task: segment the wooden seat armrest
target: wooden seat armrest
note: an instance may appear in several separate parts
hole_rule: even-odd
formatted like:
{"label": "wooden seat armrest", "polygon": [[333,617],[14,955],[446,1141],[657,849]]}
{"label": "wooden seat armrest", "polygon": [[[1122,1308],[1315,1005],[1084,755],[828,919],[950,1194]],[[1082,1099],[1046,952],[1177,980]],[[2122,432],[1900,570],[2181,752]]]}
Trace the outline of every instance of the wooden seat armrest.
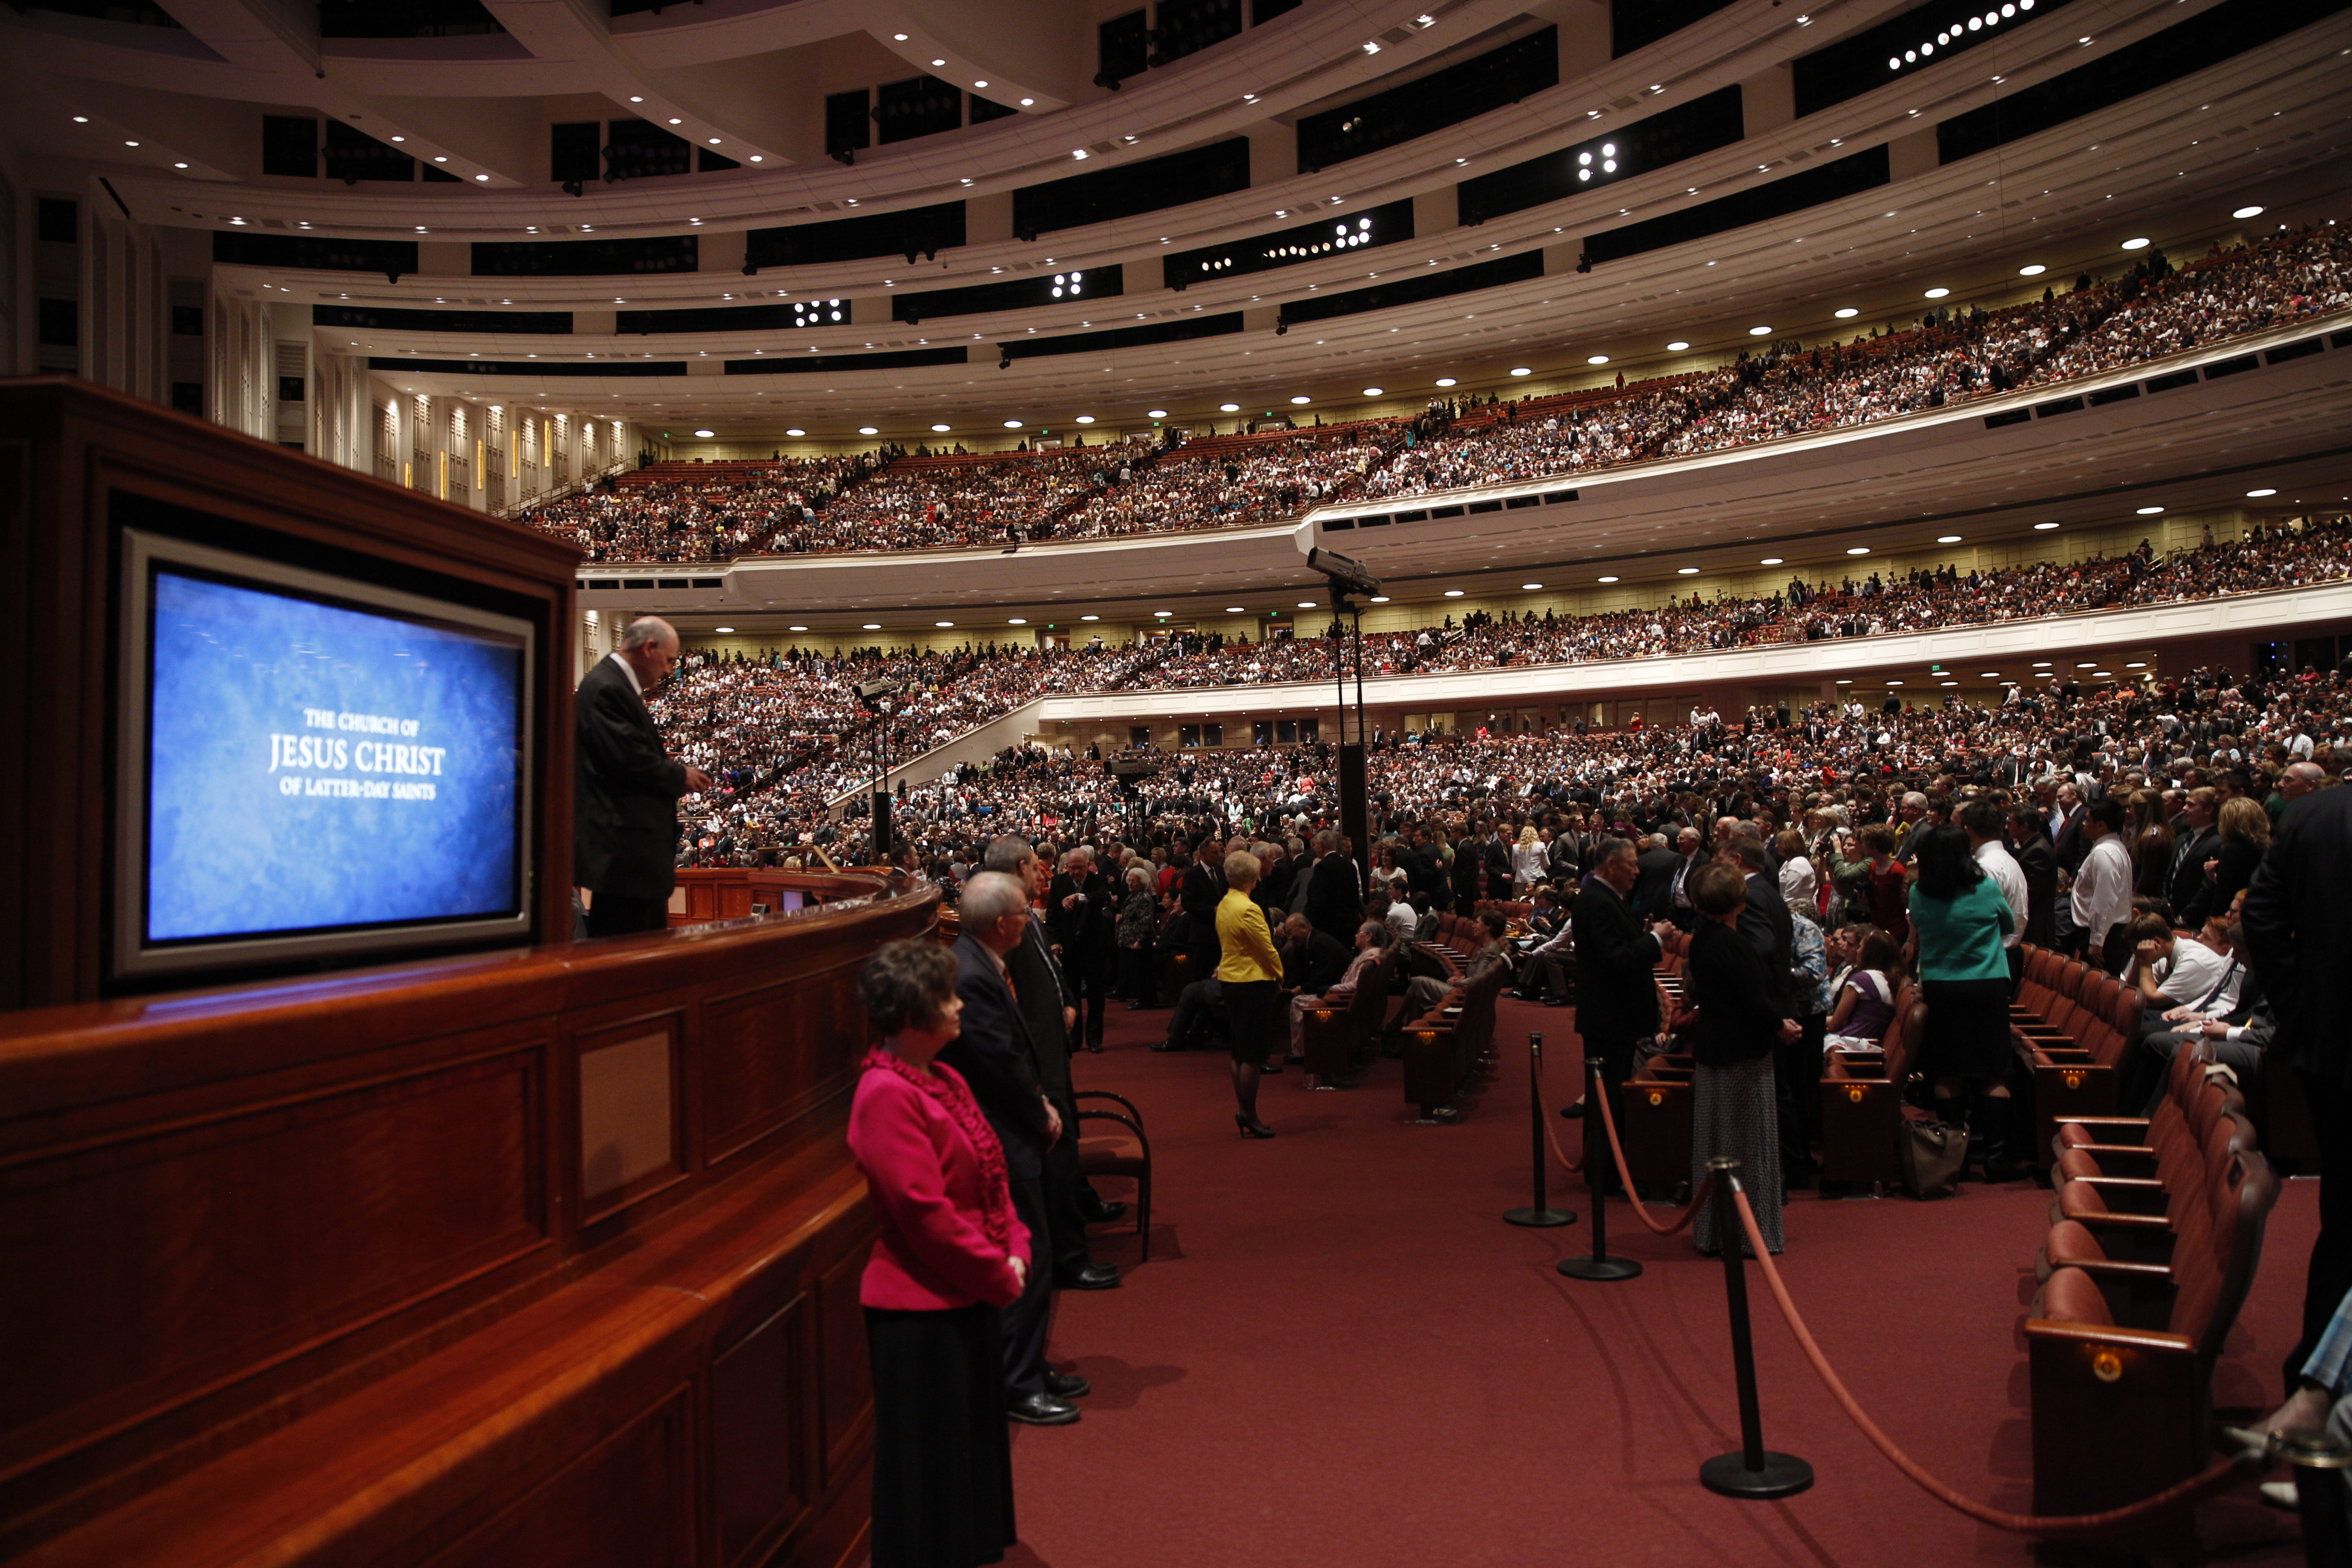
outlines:
{"label": "wooden seat armrest", "polygon": [[2063,1258],[2052,1258],[2053,1267],[2074,1268],[2104,1284],[2109,1280],[2151,1285],[2173,1283],[2173,1273],[2169,1265],[2103,1259]]}
{"label": "wooden seat armrest", "polygon": [[2194,1357],[2197,1346],[2188,1336],[2163,1331],[2100,1326],[2060,1320],[2028,1318],[2023,1329],[2028,1341],[2057,1345],[2074,1343],[2085,1347],[2111,1345],[2145,1352],[2152,1355]]}
{"label": "wooden seat armrest", "polygon": [[2161,1214],[2153,1215],[2115,1211],[2074,1214],[2067,1216],[2094,1230],[2109,1228],[2146,1235],[2170,1233],[2169,1220]]}
{"label": "wooden seat armrest", "polygon": [[2138,1132],[2145,1136],[2150,1125],[2149,1120],[2145,1118],[2071,1116],[2059,1119],[2057,1128],[2061,1131],[2069,1126],[2080,1127],[2104,1137],[2116,1133]]}
{"label": "wooden seat armrest", "polygon": [[2046,1045],[2038,1045],[2034,1054],[2039,1062],[2053,1068],[2095,1068],[2100,1066],[2090,1050],[2074,1047],[2053,1047]]}
{"label": "wooden seat armrest", "polygon": [[[2146,1164],[2158,1160],[2158,1152],[2144,1144],[2088,1144],[2068,1146],[2068,1152],[2084,1153],[2104,1163],[2126,1161]],[[2100,1176],[2105,1177],[2107,1173],[2103,1171]]]}

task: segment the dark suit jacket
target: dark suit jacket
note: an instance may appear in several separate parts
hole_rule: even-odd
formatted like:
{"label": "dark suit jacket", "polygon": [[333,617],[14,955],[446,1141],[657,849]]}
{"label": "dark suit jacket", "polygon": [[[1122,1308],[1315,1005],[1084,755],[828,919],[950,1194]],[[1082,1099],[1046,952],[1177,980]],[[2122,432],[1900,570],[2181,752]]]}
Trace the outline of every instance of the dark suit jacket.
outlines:
{"label": "dark suit jacket", "polygon": [[1454,856],[1448,871],[1454,912],[1467,917],[1474,913],[1474,904],[1480,895],[1482,852],[1475,839],[1466,839],[1454,845]]}
{"label": "dark suit jacket", "polygon": [[[1054,941],[1064,946],[1063,963],[1068,968],[1101,967],[1110,963],[1115,942],[1116,896],[1109,879],[1097,869],[1080,881],[1064,871],[1054,875],[1045,900],[1046,920]],[[1085,893],[1087,901],[1076,909],[1064,909],[1063,899],[1075,893]]]}
{"label": "dark suit jacket", "polygon": [[1063,1010],[1075,1001],[1066,981],[1066,972],[1047,951],[1047,937],[1033,917],[1022,943],[1004,958],[1029,1037],[1031,1060],[1039,1082],[1065,1110],[1066,1120],[1074,1111],[1071,1097],[1070,1043]]}
{"label": "dark suit jacket", "polygon": [[[2265,857],[2261,849],[2243,839],[2221,839],[2217,850],[2219,861],[2214,880],[2202,883],[2186,908],[2178,911],[2180,923],[2193,929],[2211,914],[2224,911],[2240,889],[2248,886],[2257,867]],[[2198,871],[2202,877],[2201,860]]]}
{"label": "dark suit jacket", "polygon": [[609,657],[593,668],[575,691],[574,884],[620,898],[666,900],[673,889],[678,826],[675,802],[686,792],[685,764],[668,757],[647,709],[634,689],[629,673]]}
{"label": "dark suit jacket", "polygon": [[1692,1051],[1698,1062],[1712,1067],[1727,1067],[1773,1054],[1780,1018],[1790,1016],[1779,1005],[1769,990],[1767,965],[1743,935],[1703,917],[1693,931],[1685,973],[1691,994],[1700,1010]]}
{"label": "dark suit jacket", "polygon": [[2053,850],[2057,865],[2070,874],[2078,872],[2091,847],[2091,842],[2082,826],[2086,808],[2079,806],[2064,828],[2053,842]]}
{"label": "dark suit jacket", "polygon": [[1304,913],[1317,931],[1330,936],[1351,949],[1356,930],[1362,922],[1364,903],[1360,876],[1351,858],[1336,851],[1316,861],[1309,874]]}
{"label": "dark suit jacket", "polygon": [[1304,945],[1286,951],[1285,981],[1304,994],[1319,995],[1340,980],[1352,958],[1352,946],[1319,930],[1314,930]]}
{"label": "dark suit jacket", "polygon": [[1748,876],[1745,883],[1746,903],[1739,916],[1738,931],[1766,966],[1768,994],[1780,1016],[1796,1017],[1793,973],[1793,921],[1772,877],[1763,874]]}
{"label": "dark suit jacket", "polygon": [[2203,861],[2216,856],[2221,841],[2218,829],[2210,826],[2177,847],[2173,868],[2169,869],[2165,897],[2179,921],[2206,887]]}
{"label": "dark suit jacket", "polygon": [[1640,874],[1631,900],[1634,911],[1645,920],[1665,919],[1668,912],[1674,879],[1682,858],[1671,847],[1661,847],[1641,853],[1637,859]]}
{"label": "dark suit jacket", "polygon": [[1644,930],[1633,908],[1609,885],[1595,879],[1582,886],[1570,908],[1577,964],[1577,1028],[1585,1041],[1633,1038],[1655,1032],[1659,1023],[1654,967],[1662,952],[1656,938]]}
{"label": "dark suit jacket", "polygon": [[2054,940],[2054,916],[2058,867],[2054,854],[2047,837],[2039,835],[2014,847],[2011,852],[2020,866],[2028,892],[2028,914],[2023,938],[2024,942],[2047,948]]}
{"label": "dark suit jacket", "polygon": [[1034,1180],[1041,1176],[1048,1125],[1027,1025],[993,955],[971,935],[960,936],[952,950],[958,965],[957,993],[963,1004],[961,1034],[938,1057],[965,1078],[1003,1147],[1010,1180]]}
{"label": "dark suit jacket", "polygon": [[2278,1022],[2273,1048],[2285,1062],[2347,1088],[2352,1081],[2352,1034],[2339,1025],[2343,975],[2352,964],[2352,903],[2343,893],[2352,883],[2352,790],[2337,789],[2311,794],[2286,805],[2268,853],[2253,874],[2242,913],[2246,955]]}

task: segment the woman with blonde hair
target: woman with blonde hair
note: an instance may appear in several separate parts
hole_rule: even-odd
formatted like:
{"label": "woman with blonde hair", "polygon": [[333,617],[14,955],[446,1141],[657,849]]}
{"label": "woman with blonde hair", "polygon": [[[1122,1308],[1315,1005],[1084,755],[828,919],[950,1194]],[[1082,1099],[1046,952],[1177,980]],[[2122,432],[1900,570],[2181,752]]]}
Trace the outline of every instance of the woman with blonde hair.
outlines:
{"label": "woman with blonde hair", "polygon": [[2270,817],[2258,802],[2247,796],[2234,796],[2221,805],[2217,822],[2221,840],[2218,854],[2205,862],[2206,881],[2186,909],[2175,913],[2179,925],[2192,929],[2200,927],[2209,914],[2228,910],[2238,893],[2247,886],[2271,843]]}
{"label": "woman with blonde hair", "polygon": [[1536,884],[1545,879],[1549,868],[1549,847],[1541,842],[1538,829],[1532,824],[1520,827],[1517,840],[1511,849],[1514,896],[1524,898]]}
{"label": "woman with blonde hair", "polygon": [[1257,1086],[1273,1046],[1275,1014],[1283,969],[1264,913],[1252,895],[1263,869],[1256,857],[1243,847],[1228,852],[1223,865],[1227,889],[1215,910],[1214,926],[1222,955],[1215,973],[1227,1011],[1238,1129],[1245,1136],[1268,1140],[1276,1134],[1256,1114]]}

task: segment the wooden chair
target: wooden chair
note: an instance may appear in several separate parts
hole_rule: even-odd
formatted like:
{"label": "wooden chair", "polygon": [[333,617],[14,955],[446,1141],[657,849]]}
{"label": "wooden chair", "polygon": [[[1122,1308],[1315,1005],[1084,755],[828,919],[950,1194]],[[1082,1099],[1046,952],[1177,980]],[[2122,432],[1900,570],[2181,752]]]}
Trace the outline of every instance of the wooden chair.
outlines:
{"label": "wooden chair", "polygon": [[1112,1123],[1121,1131],[1091,1137],[1080,1135],[1078,1149],[1080,1173],[1084,1177],[1108,1176],[1130,1178],[1136,1183],[1136,1231],[1140,1242],[1140,1261],[1150,1260],[1152,1195],[1152,1158],[1140,1113],[1131,1100],[1110,1091],[1079,1090],[1073,1095],[1076,1101],[1112,1101],[1124,1110],[1087,1109],[1082,1102],[1078,1113],[1079,1121]]}

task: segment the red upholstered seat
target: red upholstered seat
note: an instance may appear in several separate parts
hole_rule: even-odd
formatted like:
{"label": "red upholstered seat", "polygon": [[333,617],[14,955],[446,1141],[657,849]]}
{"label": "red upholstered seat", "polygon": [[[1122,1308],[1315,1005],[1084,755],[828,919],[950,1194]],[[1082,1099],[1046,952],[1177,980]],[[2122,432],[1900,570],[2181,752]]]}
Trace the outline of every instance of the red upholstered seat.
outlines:
{"label": "red upholstered seat", "polygon": [[[1150,1247],[1150,1220],[1153,1193],[1151,1152],[1139,1109],[1126,1097],[1107,1091],[1079,1090],[1073,1097],[1080,1102],[1078,1113],[1081,1127],[1077,1148],[1080,1173],[1087,1177],[1125,1177],[1137,1183],[1134,1210],[1142,1261],[1149,1261]],[[1087,1106],[1088,1101],[1112,1102],[1121,1109],[1117,1110]],[[1086,1131],[1088,1123],[1099,1124],[1092,1132]]]}

